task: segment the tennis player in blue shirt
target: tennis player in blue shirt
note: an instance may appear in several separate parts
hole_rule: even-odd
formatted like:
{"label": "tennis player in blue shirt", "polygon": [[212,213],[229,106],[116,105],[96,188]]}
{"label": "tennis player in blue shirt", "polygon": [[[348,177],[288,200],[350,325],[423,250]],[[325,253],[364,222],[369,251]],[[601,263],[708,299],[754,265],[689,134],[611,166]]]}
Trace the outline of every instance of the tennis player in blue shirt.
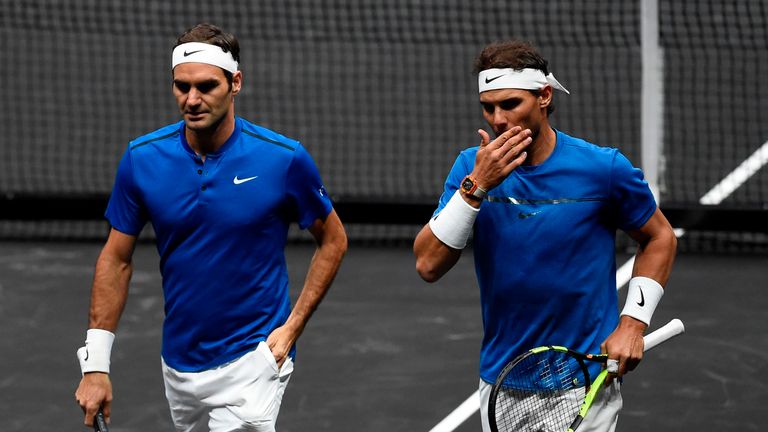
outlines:
{"label": "tennis player in blue shirt", "polygon": [[[428,282],[439,280],[458,260],[472,232],[475,264],[480,289],[484,331],[480,359],[480,388],[483,431],[489,431],[487,407],[490,390],[503,365],[526,350],[540,345],[562,345],[584,352],[607,352],[620,377],[635,368],[643,356],[643,334],[662,295],[675,256],[676,238],[669,223],[659,210],[641,171],[633,166],[617,149],[600,147],[551,128],[550,119],[554,89],[569,93],[548,70],[548,64],[531,45],[517,40],[491,44],[482,50],[475,63],[484,118],[495,133],[493,140],[485,130],[479,130],[481,144],[461,152],[448,176],[436,212],[415,240],[416,270]],[[615,273],[615,234],[618,228],[628,233],[639,244],[625,307],[619,315]],[[612,380],[611,386],[594,405],[579,431],[614,431],[622,403],[619,380]]]}
{"label": "tennis player in blue shirt", "polygon": [[[131,141],[120,163],[106,214],[112,229],[96,264],[91,300],[89,326],[84,347],[78,350],[83,376],[75,395],[89,425],[100,406],[109,419],[112,395],[109,373],[111,347],[127,295],[132,270],[131,259],[137,237],[148,221],[156,233],[165,302],[162,353],[162,367],[172,419],[177,431],[273,431],[283,393],[293,370],[294,345],[333,280],[347,247],[346,233],[331,204],[313,160],[300,143],[235,116],[234,101],[242,86],[238,40],[214,26],[200,23],[180,36],[172,56],[173,91],[183,120]],[[289,224],[293,222],[310,231],[318,245],[300,295],[291,309],[284,251]]]}

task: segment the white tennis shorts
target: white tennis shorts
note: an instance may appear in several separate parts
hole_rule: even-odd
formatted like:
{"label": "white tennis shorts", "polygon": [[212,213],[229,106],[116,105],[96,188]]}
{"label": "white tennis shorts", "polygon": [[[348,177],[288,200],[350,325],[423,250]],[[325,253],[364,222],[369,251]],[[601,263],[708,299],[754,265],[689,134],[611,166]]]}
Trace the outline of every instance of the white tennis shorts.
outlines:
{"label": "white tennis shorts", "polygon": [[180,372],[170,368],[163,360],[162,364],[166,393],[175,430],[179,432],[209,431],[214,432],[243,431],[273,432],[284,392],[293,371],[293,361],[289,357],[279,369],[274,357],[266,343],[260,342],[256,349],[231,362],[220,367],[200,372]]}
{"label": "white tennis shorts", "polygon": [[[614,380],[608,387],[598,393],[592,405],[585,418],[578,429],[579,432],[614,432],[617,424],[618,415],[623,405],[623,402],[620,391],[620,384],[618,380]],[[480,401],[481,407],[480,412],[483,432],[491,432],[488,417],[488,405],[491,391],[493,386],[487,383],[481,379],[479,386]]]}

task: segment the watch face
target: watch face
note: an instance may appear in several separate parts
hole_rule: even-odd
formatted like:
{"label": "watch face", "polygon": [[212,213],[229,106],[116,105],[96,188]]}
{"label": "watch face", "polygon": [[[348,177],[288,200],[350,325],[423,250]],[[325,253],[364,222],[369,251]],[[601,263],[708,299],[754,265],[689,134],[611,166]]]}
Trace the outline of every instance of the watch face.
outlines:
{"label": "watch face", "polygon": [[468,178],[465,178],[463,181],[461,186],[464,191],[467,192],[471,191],[474,186],[474,184],[472,180]]}

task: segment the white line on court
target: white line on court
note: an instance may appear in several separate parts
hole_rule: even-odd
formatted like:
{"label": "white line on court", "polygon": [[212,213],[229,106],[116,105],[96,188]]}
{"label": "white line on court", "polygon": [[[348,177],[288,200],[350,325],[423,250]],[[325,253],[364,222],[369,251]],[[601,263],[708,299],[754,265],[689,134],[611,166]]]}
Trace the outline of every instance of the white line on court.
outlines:
{"label": "white line on court", "polygon": [[[765,165],[768,164],[768,140],[761,147],[716,185],[699,200],[700,204],[715,205],[719,204]],[[479,390],[476,391],[444,419],[428,432],[452,432],[472,415],[480,409]],[[635,257],[633,256],[618,269],[616,276],[618,291],[629,282],[634,263]],[[675,228],[675,233],[678,238],[685,234],[684,229]]]}
{"label": "white line on court", "polygon": [[432,432],[451,432],[454,430],[476,412],[480,410],[480,405],[479,390],[476,391],[444,419],[429,431]]}
{"label": "white line on court", "polygon": [[700,199],[700,204],[713,205],[719,204],[758,171],[768,163],[768,140],[762,146]]}

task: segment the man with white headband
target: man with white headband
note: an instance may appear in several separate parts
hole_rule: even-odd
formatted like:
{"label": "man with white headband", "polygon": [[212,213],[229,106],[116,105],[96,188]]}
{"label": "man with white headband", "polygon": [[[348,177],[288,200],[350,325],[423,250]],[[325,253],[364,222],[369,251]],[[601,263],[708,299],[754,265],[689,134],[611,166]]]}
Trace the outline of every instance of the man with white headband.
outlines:
{"label": "man with white headband", "polygon": [[[75,395],[85,414],[85,423],[89,426],[100,408],[108,419],[111,413],[112,390],[109,376],[111,351],[120,316],[127,298],[133,252],[137,237],[148,221],[153,225],[159,253],[166,312],[163,328],[162,367],[172,420],[177,431],[274,431],[282,397],[293,370],[295,343],[331,284],[347,247],[345,230],[333,208],[311,156],[300,143],[234,115],[234,100],[242,85],[238,40],[210,24],[200,24],[180,35],[172,55],[173,92],[183,120],[131,141],[120,163],[106,214],[112,228],[96,265],[85,345],[77,351],[83,376]],[[289,225],[294,222],[311,233],[318,244],[299,297],[292,309],[284,251]]]}
{"label": "man with white headband", "polygon": [[[545,345],[562,345],[584,352],[607,352],[613,364],[619,363],[614,378],[633,370],[642,359],[643,345],[642,336],[661,297],[670,272],[676,249],[676,238],[669,223],[659,210],[641,171],[634,167],[617,149],[599,147],[550,127],[554,90],[570,93],[549,71],[547,62],[528,42],[512,41],[491,44],[483,49],[475,63],[483,115],[496,136],[479,129],[480,145],[461,152],[448,176],[436,212],[414,241],[417,272],[428,282],[436,281],[452,268],[473,233],[474,261],[481,294],[484,334],[480,358],[481,415],[483,431],[490,431],[487,417],[489,393],[496,378],[506,363],[530,348]],[[625,308],[619,315],[615,273],[615,232],[623,229],[639,244]],[[618,379],[612,379],[611,388],[601,393],[579,431],[614,431],[622,402]]]}

